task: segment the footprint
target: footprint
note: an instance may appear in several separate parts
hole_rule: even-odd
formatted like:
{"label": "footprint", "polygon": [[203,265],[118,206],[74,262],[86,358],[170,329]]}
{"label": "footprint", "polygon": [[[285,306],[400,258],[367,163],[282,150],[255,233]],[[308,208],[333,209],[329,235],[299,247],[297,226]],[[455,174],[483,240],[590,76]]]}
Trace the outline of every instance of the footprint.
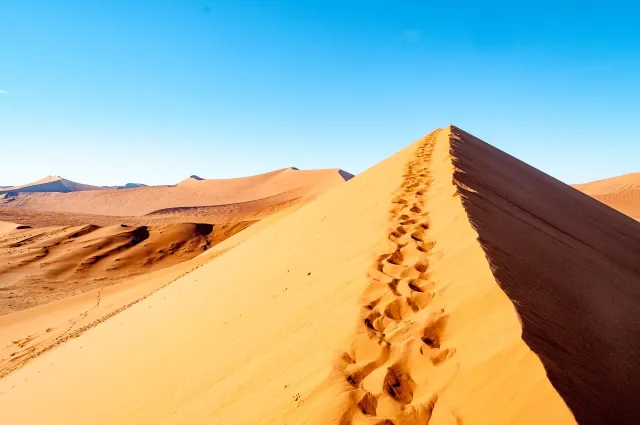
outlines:
{"label": "footprint", "polygon": [[408,297],[408,303],[411,308],[415,312],[422,310],[430,303],[434,296],[432,293],[417,292]]}
{"label": "footprint", "polygon": [[452,357],[455,353],[456,352],[455,348],[449,348],[445,349],[442,349],[435,354],[430,356],[431,361],[434,366],[437,366],[441,364]]}
{"label": "footprint", "polygon": [[358,406],[363,414],[371,416],[375,416],[377,407],[377,399],[370,393],[368,391],[358,403]]}
{"label": "footprint", "polygon": [[[455,348],[441,347],[443,335],[448,319],[443,310],[416,323],[416,318],[425,317],[420,312],[425,310],[434,297],[434,283],[430,280],[429,261],[438,259],[438,253],[431,253],[436,243],[428,240],[429,223],[424,197],[431,182],[428,166],[437,131],[424,138],[413,159],[406,166],[401,187],[396,193],[389,211],[390,229],[387,234],[388,246],[378,257],[367,273],[371,279],[361,298],[361,319],[350,349],[337,362],[343,378],[351,385],[350,402],[342,413],[339,425],[396,425],[414,423],[429,423],[438,395],[420,388],[426,376],[434,371],[433,367],[414,369],[408,364],[415,358],[422,367],[427,359],[436,367],[455,355]],[[415,357],[407,351],[427,358]]]}
{"label": "footprint", "polygon": [[393,203],[401,205],[406,205],[408,204],[407,200],[403,197],[401,196],[397,196],[392,200],[392,204]]}
{"label": "footprint", "polygon": [[384,330],[380,325],[378,320],[381,316],[380,312],[376,311],[374,311],[368,315],[367,316],[364,320],[364,323],[366,327],[372,330],[376,331],[381,332]]}
{"label": "footprint", "polygon": [[418,242],[422,242],[424,238],[424,235],[425,233],[423,229],[418,229],[420,230],[415,230],[415,231],[411,233],[411,238],[416,241]]}
{"label": "footprint", "polygon": [[387,305],[384,312],[385,316],[397,321],[405,319],[407,317],[408,313],[412,311],[409,305],[405,299],[401,298],[397,298]]}
{"label": "footprint", "polygon": [[383,386],[384,391],[388,394],[395,400],[404,405],[411,403],[413,399],[413,393],[415,384],[408,374],[401,369],[400,365],[396,365],[388,368],[384,381]]}
{"label": "footprint", "polygon": [[448,315],[441,315],[431,318],[423,330],[421,339],[425,344],[431,348],[440,348],[440,344],[443,331],[447,324],[448,320]]}

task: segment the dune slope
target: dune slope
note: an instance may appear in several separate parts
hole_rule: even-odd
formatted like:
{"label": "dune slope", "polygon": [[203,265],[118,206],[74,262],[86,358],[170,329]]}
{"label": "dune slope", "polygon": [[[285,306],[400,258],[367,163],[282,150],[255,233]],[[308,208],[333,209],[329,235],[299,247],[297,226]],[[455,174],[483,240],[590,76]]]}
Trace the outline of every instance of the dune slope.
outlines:
{"label": "dune slope", "polygon": [[585,193],[619,211],[637,220],[640,220],[640,173],[631,173],[611,178],[595,181],[583,184],[572,185],[577,189]]}
{"label": "dune slope", "polygon": [[0,194],[10,193],[51,192],[63,193],[85,191],[104,190],[105,188],[99,186],[95,186],[78,183],[65,179],[59,176],[49,176],[32,183],[19,186],[0,188]]}
{"label": "dune slope", "polygon": [[15,223],[10,231],[0,234],[0,256],[3,260],[0,264],[0,316],[106,286],[150,271],[168,267],[192,258],[252,224],[251,221],[225,225],[184,223],[154,226],[133,226],[119,225],[102,228],[95,225],[20,229]]}
{"label": "dune slope", "polygon": [[[460,195],[462,183],[455,183],[450,129],[435,132],[341,186],[251,236],[241,244],[96,327],[37,358],[0,381],[0,409],[5,423],[258,424],[452,424],[575,423],[573,416],[546,376],[543,364],[522,338],[523,330],[513,303],[497,282]],[[546,305],[537,305],[534,310],[544,316]]]}
{"label": "dune slope", "polygon": [[640,364],[637,359],[637,348],[640,344],[640,224],[458,129],[454,129],[451,153],[456,166],[455,179],[463,198],[464,204],[499,283],[513,301],[523,321],[523,339],[540,357],[552,382],[582,424],[637,424],[640,408],[636,401],[640,393]]}
{"label": "dune slope", "polygon": [[334,169],[320,170],[296,170],[287,168],[259,175],[232,179],[203,179],[192,176],[173,186],[154,186],[138,187],[124,190],[108,189],[93,191],[58,193],[22,193],[16,197],[0,201],[0,207],[55,212],[90,214],[113,216],[139,216],[159,214],[166,215],[181,215],[187,210],[189,215],[195,215],[191,209],[203,215],[215,215],[220,208],[241,209],[243,213],[252,205],[241,205],[254,202],[256,208],[263,208],[285,202],[305,201],[313,198],[327,189],[343,183],[349,177],[341,170]]}

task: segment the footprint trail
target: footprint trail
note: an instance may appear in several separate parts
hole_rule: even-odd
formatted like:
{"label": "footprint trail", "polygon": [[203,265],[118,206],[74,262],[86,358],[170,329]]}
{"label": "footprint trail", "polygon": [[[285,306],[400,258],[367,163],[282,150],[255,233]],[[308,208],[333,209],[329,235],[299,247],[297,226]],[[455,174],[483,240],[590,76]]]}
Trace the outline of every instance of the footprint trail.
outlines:
{"label": "footprint trail", "polygon": [[[438,129],[428,135],[419,146],[412,161],[407,164],[401,187],[393,200],[389,215],[388,250],[380,254],[369,272],[370,282],[361,299],[361,318],[350,348],[341,355],[335,366],[350,387],[348,404],[341,413],[339,425],[405,425],[430,423],[443,383],[437,384],[429,376],[454,356],[455,349],[441,346],[441,336],[448,319],[446,311],[429,307],[436,294],[436,284],[430,280],[429,263],[435,243],[429,239],[429,217],[425,207],[425,195],[430,185],[429,164]],[[448,414],[455,424],[461,422],[452,414]]]}

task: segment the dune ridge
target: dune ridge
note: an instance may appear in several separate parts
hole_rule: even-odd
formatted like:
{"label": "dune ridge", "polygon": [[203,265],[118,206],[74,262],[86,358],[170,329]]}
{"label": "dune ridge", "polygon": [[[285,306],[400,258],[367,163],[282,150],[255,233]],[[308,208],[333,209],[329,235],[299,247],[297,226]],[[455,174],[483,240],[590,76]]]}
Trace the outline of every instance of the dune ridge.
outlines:
{"label": "dune ridge", "polygon": [[631,360],[637,340],[638,267],[634,262],[639,252],[640,234],[638,223],[452,126],[433,133],[331,191],[269,225],[250,228],[251,237],[242,240],[244,231],[223,242],[232,245],[240,238],[241,243],[108,320],[36,358],[0,380],[0,408],[7,424],[67,423],[204,424],[288,424],[385,425],[514,424],[635,423],[636,368]]}
{"label": "dune ridge", "polygon": [[[400,194],[392,200],[394,206],[390,211],[390,220],[393,229],[389,235],[389,250],[378,257],[369,273],[372,280],[365,292],[361,301],[363,310],[358,333],[349,350],[344,352],[336,366],[348,383],[356,389],[349,391],[350,402],[338,420],[339,424],[365,423],[377,419],[392,423],[429,423],[439,397],[434,388],[427,392],[422,386],[425,377],[417,375],[426,373],[428,369],[411,358],[416,351],[427,358],[431,365],[438,366],[449,360],[455,354],[455,348],[441,348],[441,331],[446,326],[447,316],[444,310],[427,315],[427,326],[416,332],[409,329],[408,318],[420,316],[435,295],[430,277],[428,253],[436,245],[428,239],[429,221],[425,213],[424,197],[430,183],[429,166],[435,138],[440,131],[436,131],[427,136],[416,152],[415,159],[408,164]],[[413,333],[421,334],[421,342],[406,336]],[[424,318],[413,323],[418,327],[423,326]],[[453,420],[459,421],[454,412],[450,414]]]}
{"label": "dune ridge", "polygon": [[351,175],[339,169],[309,170],[295,170],[287,168],[258,175],[231,179],[203,179],[190,177],[173,186],[152,186],[136,187],[124,190],[108,189],[102,188],[98,191],[72,191],[67,193],[43,192],[21,193],[16,197],[0,200],[0,207],[51,212],[89,214],[108,216],[142,216],[161,211],[172,210],[179,208],[210,208],[227,205],[261,201],[262,207],[269,198],[275,203],[297,200],[308,201],[328,189],[341,184]]}
{"label": "dune ridge", "polygon": [[58,193],[64,193],[84,191],[107,190],[103,187],[77,183],[59,176],[49,176],[35,182],[23,185],[10,187],[0,188],[0,194],[13,193],[55,192]]}
{"label": "dune ridge", "polygon": [[[462,205],[453,177],[454,169],[449,151],[450,127],[432,133],[418,144],[414,159],[408,163],[402,185],[392,202],[388,247],[376,260],[369,272],[370,282],[363,293],[356,334],[346,351],[337,358],[327,394],[317,404],[333,406],[328,412],[313,414],[321,419],[317,423],[354,424],[393,424],[398,425],[484,423],[575,423],[570,411],[548,381],[541,363],[521,339],[521,330],[515,309],[495,281]],[[492,383],[488,386],[484,376],[491,369]]]}

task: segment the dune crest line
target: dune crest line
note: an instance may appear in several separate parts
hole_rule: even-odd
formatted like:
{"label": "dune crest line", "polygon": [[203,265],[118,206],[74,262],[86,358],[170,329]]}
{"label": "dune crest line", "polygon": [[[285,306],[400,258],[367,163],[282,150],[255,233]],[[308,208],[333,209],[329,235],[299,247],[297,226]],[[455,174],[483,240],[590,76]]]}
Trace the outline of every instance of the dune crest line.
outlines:
{"label": "dune crest line", "polygon": [[[442,309],[435,310],[427,308],[434,295],[435,284],[430,280],[429,259],[435,242],[428,240],[429,216],[425,207],[425,194],[430,184],[429,165],[436,137],[440,130],[436,130],[425,137],[418,147],[414,159],[407,164],[401,187],[392,202],[389,217],[391,225],[388,235],[389,249],[378,257],[369,272],[370,282],[361,299],[361,314],[356,335],[349,348],[334,365],[352,388],[349,392],[349,400],[339,420],[339,425],[367,423],[386,424],[428,423],[438,399],[438,388],[426,385],[426,374],[448,361],[455,353],[455,348],[441,346],[440,334],[447,321],[446,311]],[[452,413],[454,421],[459,422]]]}

